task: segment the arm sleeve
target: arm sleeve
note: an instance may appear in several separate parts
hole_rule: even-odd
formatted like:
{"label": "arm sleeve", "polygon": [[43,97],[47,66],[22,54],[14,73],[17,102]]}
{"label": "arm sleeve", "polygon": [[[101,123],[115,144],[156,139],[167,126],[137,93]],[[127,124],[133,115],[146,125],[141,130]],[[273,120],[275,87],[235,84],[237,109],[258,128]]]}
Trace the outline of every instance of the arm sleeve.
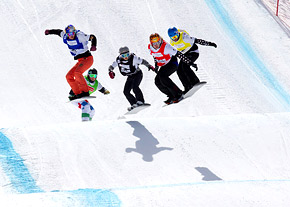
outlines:
{"label": "arm sleeve", "polygon": [[99,81],[98,83],[97,90],[101,92],[103,92],[100,90],[104,89],[105,92],[105,89]]}
{"label": "arm sleeve", "polygon": [[113,71],[115,67],[119,66],[118,65],[116,61],[115,61],[111,64],[113,65],[110,65],[108,69],[109,71]]}
{"label": "arm sleeve", "polygon": [[133,64],[134,66],[137,65],[137,66],[141,64],[144,65],[149,68],[151,65],[148,63],[149,62],[135,55],[133,60]]}
{"label": "arm sleeve", "polygon": [[99,92],[104,93],[106,90],[103,86],[99,91]]}
{"label": "arm sleeve", "polygon": [[88,42],[90,39],[90,35],[88,35],[82,32],[83,31],[78,31],[76,34],[80,42]]}
{"label": "arm sleeve", "polygon": [[208,46],[210,46],[210,42],[200,39],[195,39],[195,43],[198,44]]}
{"label": "arm sleeve", "polygon": [[178,51],[176,55],[178,58],[179,58],[188,65],[190,66],[194,64],[191,60],[192,59],[190,59],[182,53]]}
{"label": "arm sleeve", "polygon": [[49,35],[51,35],[51,34],[60,36],[60,37],[64,35],[63,33],[61,36],[62,31],[64,34],[63,30],[59,29],[50,29],[49,31]]}
{"label": "arm sleeve", "polygon": [[100,82],[98,82],[98,85],[97,90],[102,93],[105,94],[106,90],[108,92],[106,88],[102,86]]}
{"label": "arm sleeve", "polygon": [[144,59],[142,59],[142,63],[141,64],[146,66],[148,68],[151,66],[148,61],[147,61]]}
{"label": "arm sleeve", "polygon": [[191,45],[195,43],[196,38],[194,37],[189,36],[188,34],[184,32],[183,35],[183,41],[187,43],[190,43]]}
{"label": "arm sleeve", "polygon": [[133,61],[133,65],[136,66],[137,64],[137,66],[141,64],[142,64],[143,59],[135,55],[134,56]]}
{"label": "arm sleeve", "polygon": [[168,54],[174,56],[177,54],[177,49],[170,45],[171,44],[166,44],[164,51],[164,54]]}

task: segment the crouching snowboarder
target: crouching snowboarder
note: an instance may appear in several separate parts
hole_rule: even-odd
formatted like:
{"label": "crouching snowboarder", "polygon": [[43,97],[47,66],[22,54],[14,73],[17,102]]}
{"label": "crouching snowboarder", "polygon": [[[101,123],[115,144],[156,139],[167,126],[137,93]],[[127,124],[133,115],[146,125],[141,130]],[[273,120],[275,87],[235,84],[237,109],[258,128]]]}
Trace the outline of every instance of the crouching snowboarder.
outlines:
{"label": "crouching snowboarder", "polygon": [[[89,93],[91,94],[95,92],[97,90],[105,95],[110,94],[110,93],[107,89],[102,86],[100,82],[98,82],[97,77],[98,73],[96,69],[94,68],[93,68],[89,70],[87,76],[84,76],[85,79],[89,88]],[[79,107],[82,111],[82,121],[91,121],[95,113],[95,111],[93,107],[89,102],[88,100],[82,100],[78,102],[71,102],[75,105]],[[70,98],[70,97],[75,95],[73,91],[71,90],[69,94],[69,100]]]}

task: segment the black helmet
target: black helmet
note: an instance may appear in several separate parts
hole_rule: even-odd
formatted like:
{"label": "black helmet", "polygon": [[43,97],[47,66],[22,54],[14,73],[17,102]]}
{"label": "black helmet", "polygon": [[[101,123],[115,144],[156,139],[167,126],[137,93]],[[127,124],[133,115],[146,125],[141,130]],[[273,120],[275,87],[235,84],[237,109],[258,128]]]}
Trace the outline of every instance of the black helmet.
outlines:
{"label": "black helmet", "polygon": [[94,68],[90,69],[89,70],[87,76],[89,81],[92,83],[95,81],[90,79],[92,78],[95,78],[96,79],[98,74],[97,70]]}
{"label": "black helmet", "polygon": [[98,73],[96,69],[94,68],[90,69],[89,68],[88,75],[93,74],[99,75],[98,74]]}

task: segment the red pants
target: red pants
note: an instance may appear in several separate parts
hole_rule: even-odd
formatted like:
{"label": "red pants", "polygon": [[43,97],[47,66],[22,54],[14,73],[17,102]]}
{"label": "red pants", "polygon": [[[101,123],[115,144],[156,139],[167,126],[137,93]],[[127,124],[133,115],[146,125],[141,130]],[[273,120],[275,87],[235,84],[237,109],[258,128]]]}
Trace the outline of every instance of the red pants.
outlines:
{"label": "red pants", "polygon": [[93,56],[91,56],[87,57],[78,59],[78,61],[73,68],[70,69],[66,76],[67,81],[69,84],[75,95],[77,95],[83,92],[88,92],[89,90],[88,86],[84,77],[83,78],[83,73],[91,67],[93,63]]}

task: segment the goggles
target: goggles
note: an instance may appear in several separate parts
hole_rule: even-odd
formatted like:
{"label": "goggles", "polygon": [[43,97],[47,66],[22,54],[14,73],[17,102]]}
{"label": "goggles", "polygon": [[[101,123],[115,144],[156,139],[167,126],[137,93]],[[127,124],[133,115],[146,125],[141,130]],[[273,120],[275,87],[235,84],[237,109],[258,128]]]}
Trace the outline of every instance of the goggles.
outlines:
{"label": "goggles", "polygon": [[97,76],[97,74],[89,74],[89,77],[94,78],[98,77]]}
{"label": "goggles", "polygon": [[75,29],[71,28],[72,29],[68,29],[66,32],[67,36],[72,37],[74,36],[76,32]]}
{"label": "goggles", "polygon": [[73,37],[75,34],[75,32],[69,32],[71,33],[67,33],[68,38],[69,37]]}
{"label": "goggles", "polygon": [[128,52],[126,53],[124,53],[120,55],[123,59],[129,57],[130,55],[130,53]]}
{"label": "goggles", "polygon": [[151,42],[151,45],[154,47],[159,47],[161,43],[161,40],[160,40],[156,42]]}
{"label": "goggles", "polygon": [[177,34],[175,35],[171,37],[169,37],[173,40],[175,40],[179,38],[179,35]]}

